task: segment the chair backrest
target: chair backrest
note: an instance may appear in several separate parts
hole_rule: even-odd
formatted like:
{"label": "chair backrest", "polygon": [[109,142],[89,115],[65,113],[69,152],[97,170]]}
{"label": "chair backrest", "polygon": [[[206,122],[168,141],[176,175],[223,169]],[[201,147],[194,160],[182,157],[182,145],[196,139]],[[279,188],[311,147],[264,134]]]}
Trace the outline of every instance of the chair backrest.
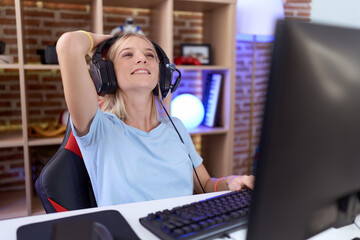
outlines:
{"label": "chair backrest", "polygon": [[74,210],[93,207],[97,206],[88,173],[84,164],[82,156],[72,131],[69,120],[63,141],[56,153],[45,166],[35,184],[35,188],[38,195],[46,212],[49,213]]}

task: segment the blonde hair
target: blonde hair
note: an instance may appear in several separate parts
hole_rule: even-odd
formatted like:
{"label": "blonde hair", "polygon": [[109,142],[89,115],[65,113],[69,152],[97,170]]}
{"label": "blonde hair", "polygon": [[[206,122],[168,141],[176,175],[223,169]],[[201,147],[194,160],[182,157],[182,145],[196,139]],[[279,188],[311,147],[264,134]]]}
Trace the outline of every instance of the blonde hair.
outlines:
{"label": "blonde hair", "polygon": [[[124,94],[122,90],[118,87],[115,94],[108,94],[104,96],[101,106],[102,111],[109,112],[114,114],[123,121],[127,120],[128,115],[124,101]],[[137,37],[142,39],[148,42],[153,50],[156,52],[155,48],[151,41],[143,35],[136,33],[126,33],[117,39],[115,43],[109,48],[107,55],[107,59],[113,62],[117,56],[118,50],[126,43],[125,41],[133,37]],[[159,97],[155,97],[154,94],[151,101],[151,121],[153,125],[156,125],[159,121],[160,116],[161,112],[160,104],[161,98],[161,91],[159,90]],[[157,55],[156,57],[157,61],[159,61]],[[158,82],[158,84],[158,90],[160,87]]]}

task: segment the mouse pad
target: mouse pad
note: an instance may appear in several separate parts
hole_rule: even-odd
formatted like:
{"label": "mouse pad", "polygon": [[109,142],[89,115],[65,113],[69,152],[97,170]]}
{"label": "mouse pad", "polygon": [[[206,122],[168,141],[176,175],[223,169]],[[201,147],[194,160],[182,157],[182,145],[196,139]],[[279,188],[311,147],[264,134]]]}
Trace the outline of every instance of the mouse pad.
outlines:
{"label": "mouse pad", "polygon": [[[97,212],[79,215],[68,217],[36,223],[34,223],[22,226],[17,229],[17,240],[47,240],[58,239],[59,235],[67,234],[70,238],[65,239],[71,239],[71,235],[74,237],[80,233],[82,234],[82,239],[92,239],[88,238],[92,231],[89,231],[89,222],[102,224],[111,234],[114,240],[139,240],[139,238],[122,215],[118,211],[112,210],[106,210]],[[59,229],[63,230],[59,233]],[[95,239],[102,239],[100,238],[92,238]]]}

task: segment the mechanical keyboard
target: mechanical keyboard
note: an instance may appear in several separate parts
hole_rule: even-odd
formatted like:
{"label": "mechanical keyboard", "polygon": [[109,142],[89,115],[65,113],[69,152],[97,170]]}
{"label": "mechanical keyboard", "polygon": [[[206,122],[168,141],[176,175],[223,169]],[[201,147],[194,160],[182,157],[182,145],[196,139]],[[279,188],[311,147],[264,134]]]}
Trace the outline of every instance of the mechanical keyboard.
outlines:
{"label": "mechanical keyboard", "polygon": [[252,194],[252,190],[247,189],[228,193],[211,198],[177,207],[170,210],[168,209],[149,214],[145,217],[139,219],[140,223],[146,228],[160,238],[165,240],[176,239],[186,240],[191,239],[208,239],[222,236],[226,232],[234,230],[247,224],[247,217],[249,213]]}

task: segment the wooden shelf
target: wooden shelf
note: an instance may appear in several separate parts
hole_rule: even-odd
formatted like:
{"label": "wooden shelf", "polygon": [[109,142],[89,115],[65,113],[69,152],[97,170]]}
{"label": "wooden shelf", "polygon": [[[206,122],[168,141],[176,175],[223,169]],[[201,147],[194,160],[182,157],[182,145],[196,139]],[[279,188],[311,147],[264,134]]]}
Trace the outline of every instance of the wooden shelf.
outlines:
{"label": "wooden shelf", "polygon": [[10,130],[6,131],[0,131],[0,148],[17,147],[22,147],[24,143],[24,141],[22,135],[22,131],[20,130]]}
{"label": "wooden shelf", "polygon": [[192,135],[199,135],[197,134],[205,135],[209,135],[224,134],[228,132],[228,129],[221,127],[207,127],[202,125],[194,129],[190,129],[189,132]]}
{"label": "wooden shelf", "polygon": [[61,137],[47,138],[35,138],[29,139],[28,144],[30,146],[38,146],[55,145],[59,145],[61,144],[63,140],[63,136],[59,136]]}
{"label": "wooden shelf", "polygon": [[[126,0],[103,0],[102,2],[103,6],[114,6],[130,8],[141,8],[150,9],[162,3],[162,2],[166,2],[166,0],[130,0],[132,1]],[[60,0],[62,1],[54,0],[42,0],[42,2],[63,3],[69,4],[90,5],[95,1],[99,1],[97,0]]]}
{"label": "wooden shelf", "polygon": [[0,69],[19,69],[19,64],[0,64]]}
{"label": "wooden shelf", "polygon": [[24,64],[24,69],[27,70],[58,70],[60,69],[59,65],[49,64],[50,65],[45,64],[41,65],[43,64],[26,64],[25,66]]}
{"label": "wooden shelf", "polygon": [[[22,147],[24,144],[24,139],[23,139],[21,130],[10,130],[8,131],[0,131],[0,148],[17,147]],[[32,138],[28,140],[28,146],[38,146],[55,145],[59,145],[61,144],[63,140],[63,136],[58,136],[60,137],[46,138]]]}
{"label": "wooden shelf", "polygon": [[[92,0],[60,0],[62,1],[54,0],[42,0],[41,2],[59,3],[64,4],[70,4],[89,5],[92,3]],[[35,0],[31,0],[29,1],[38,2]],[[20,0],[23,1],[25,0]]]}
{"label": "wooden shelf", "polygon": [[225,6],[229,4],[236,4],[236,0],[200,0],[196,1],[188,0],[174,0],[174,10],[177,11],[199,12],[207,12],[215,10],[219,8],[220,7]]}
{"label": "wooden shelf", "polygon": [[132,1],[126,0],[103,0],[103,5],[106,6],[114,6],[130,8],[137,8],[150,9],[154,8],[160,4],[164,2],[166,2],[166,0],[145,0],[147,1],[141,0],[130,0]]}

